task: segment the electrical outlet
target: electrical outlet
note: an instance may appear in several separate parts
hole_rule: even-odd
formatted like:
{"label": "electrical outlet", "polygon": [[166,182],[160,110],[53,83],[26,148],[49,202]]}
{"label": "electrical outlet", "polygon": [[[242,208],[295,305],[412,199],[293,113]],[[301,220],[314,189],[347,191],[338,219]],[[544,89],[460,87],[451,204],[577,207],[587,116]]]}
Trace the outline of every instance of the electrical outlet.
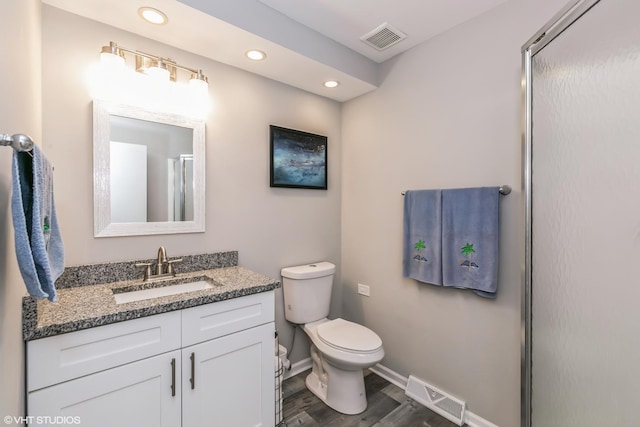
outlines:
{"label": "electrical outlet", "polygon": [[366,285],[362,284],[358,284],[358,294],[360,294],[366,296],[370,296],[370,287]]}

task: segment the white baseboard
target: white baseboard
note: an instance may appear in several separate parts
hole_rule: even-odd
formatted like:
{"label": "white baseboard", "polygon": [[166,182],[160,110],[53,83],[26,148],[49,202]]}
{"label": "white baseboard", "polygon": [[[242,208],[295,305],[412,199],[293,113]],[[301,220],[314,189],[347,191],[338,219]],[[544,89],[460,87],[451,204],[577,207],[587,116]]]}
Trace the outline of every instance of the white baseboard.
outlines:
{"label": "white baseboard", "polygon": [[[371,371],[404,390],[406,389],[408,378],[401,375],[387,367],[381,364],[377,364],[370,368]],[[498,426],[468,410],[465,410],[464,417],[464,422],[466,426],[471,427],[498,427]]]}
{"label": "white baseboard", "polygon": [[368,369],[371,371],[395,385],[399,387],[404,390],[406,389],[408,378],[404,377],[392,370],[380,364],[376,364],[376,365]]}
{"label": "white baseboard", "polygon": [[498,427],[497,425],[490,422],[467,410],[465,413],[465,424],[469,427]]}
{"label": "white baseboard", "polygon": [[310,357],[292,364],[290,370],[284,370],[283,380],[285,380],[307,370],[312,368],[312,361]]}

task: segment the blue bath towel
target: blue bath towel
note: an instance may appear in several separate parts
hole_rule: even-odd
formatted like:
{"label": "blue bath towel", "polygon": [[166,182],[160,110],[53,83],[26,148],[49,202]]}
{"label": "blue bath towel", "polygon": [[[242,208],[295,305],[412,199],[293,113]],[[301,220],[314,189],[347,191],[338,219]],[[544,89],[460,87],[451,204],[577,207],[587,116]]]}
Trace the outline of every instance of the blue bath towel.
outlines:
{"label": "blue bath towel", "polygon": [[403,276],[431,284],[442,285],[441,238],[441,190],[418,190],[405,192],[404,207],[403,256]]}
{"label": "blue bath towel", "polygon": [[475,188],[443,190],[442,197],[442,229],[442,241],[443,282],[444,286],[472,289],[479,295],[490,298],[495,298],[497,290],[497,283],[499,251],[499,187],[482,187]]}
{"label": "blue bath towel", "polygon": [[29,153],[14,151],[12,172],[13,186],[11,205],[14,229],[16,253],[19,268],[29,294],[36,299],[47,298],[51,301],[57,301],[57,296],[54,282],[64,271],[64,253],[61,235],[58,225],[54,203],[51,165],[36,145],[32,151],[33,158]]}

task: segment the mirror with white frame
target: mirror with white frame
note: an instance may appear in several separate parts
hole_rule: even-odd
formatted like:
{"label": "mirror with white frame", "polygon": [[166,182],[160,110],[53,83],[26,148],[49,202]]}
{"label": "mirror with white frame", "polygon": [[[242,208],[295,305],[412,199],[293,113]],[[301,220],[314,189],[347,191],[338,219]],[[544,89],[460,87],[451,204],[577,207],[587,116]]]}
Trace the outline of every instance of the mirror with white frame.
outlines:
{"label": "mirror with white frame", "polygon": [[93,104],[94,154],[94,237],[101,237],[204,232],[205,162],[205,133],[203,121],[180,115],[145,110],[137,107],[94,100]]}

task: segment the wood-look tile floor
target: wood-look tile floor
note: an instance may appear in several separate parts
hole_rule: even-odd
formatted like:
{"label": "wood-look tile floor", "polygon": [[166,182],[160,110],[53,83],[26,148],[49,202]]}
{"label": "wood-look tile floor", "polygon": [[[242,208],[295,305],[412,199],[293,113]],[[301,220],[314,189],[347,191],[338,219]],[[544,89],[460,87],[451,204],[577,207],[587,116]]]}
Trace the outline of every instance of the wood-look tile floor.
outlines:
{"label": "wood-look tile floor", "polygon": [[306,388],[305,379],[310,371],[306,371],[283,381],[283,413],[284,421],[281,427],[431,427],[457,427],[457,425],[406,396],[403,389],[372,373],[365,376],[365,384],[368,402],[368,407],[363,413],[355,415],[345,415],[331,409]]}

